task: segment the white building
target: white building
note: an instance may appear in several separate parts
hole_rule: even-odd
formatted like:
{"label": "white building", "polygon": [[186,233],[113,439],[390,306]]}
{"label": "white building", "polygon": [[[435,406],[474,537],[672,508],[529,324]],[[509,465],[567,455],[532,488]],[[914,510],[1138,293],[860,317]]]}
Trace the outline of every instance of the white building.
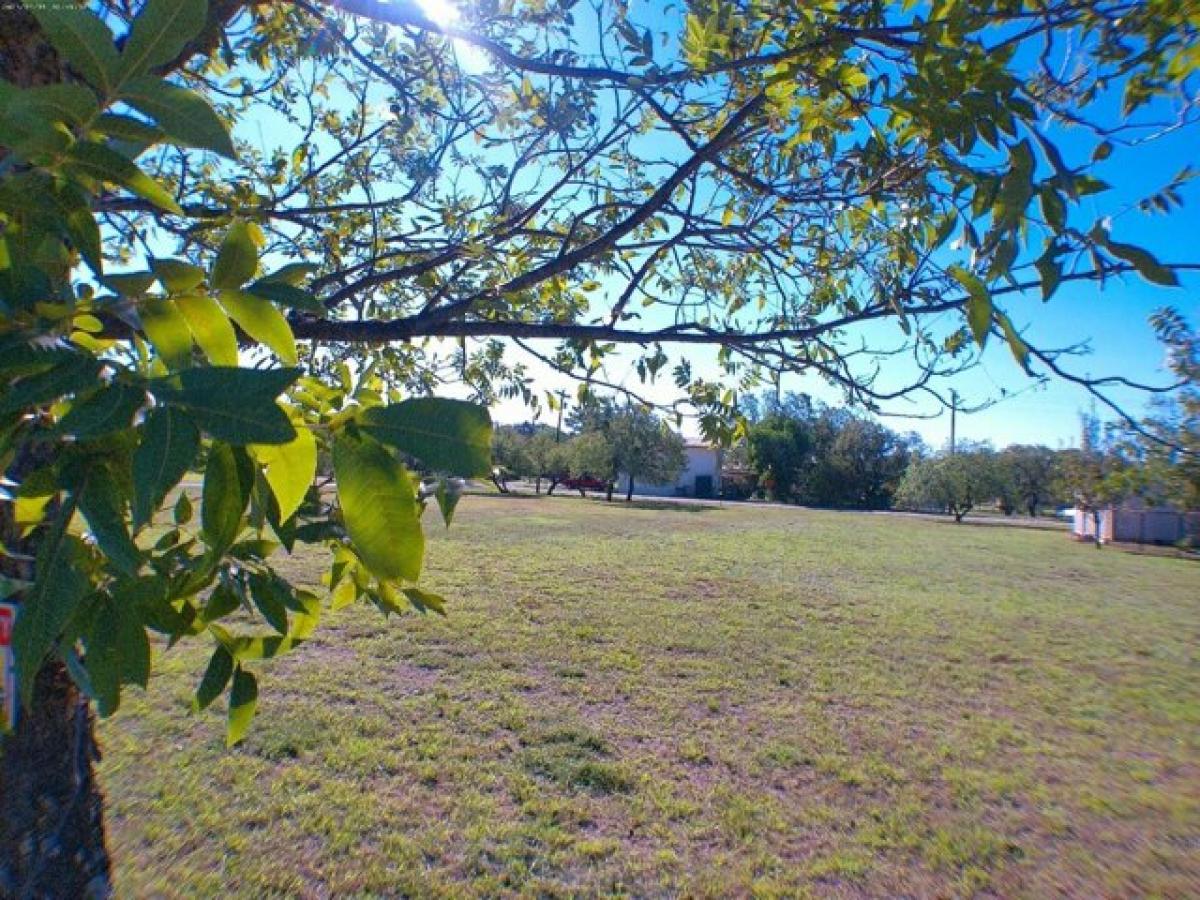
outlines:
{"label": "white building", "polygon": [[[674,496],[708,498],[720,496],[721,449],[700,441],[688,440],[684,442],[687,464],[675,482],[663,484],[645,484],[635,479],[634,494],[653,496]],[[617,493],[624,493],[628,487],[628,477],[623,473],[618,480]]]}
{"label": "white building", "polygon": [[[1119,505],[1108,505],[1099,510],[1099,529],[1101,542],[1120,542],[1170,544],[1189,539],[1193,541],[1200,539],[1200,512],[1184,512],[1170,508],[1149,506],[1139,498],[1132,498]],[[1080,540],[1096,540],[1096,520],[1091,511],[1075,509],[1073,519],[1073,536]]]}

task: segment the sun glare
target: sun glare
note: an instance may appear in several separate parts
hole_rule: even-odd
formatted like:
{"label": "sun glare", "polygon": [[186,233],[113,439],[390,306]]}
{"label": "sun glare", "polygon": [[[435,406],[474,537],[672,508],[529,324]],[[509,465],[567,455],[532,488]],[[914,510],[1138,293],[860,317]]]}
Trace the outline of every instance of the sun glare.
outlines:
{"label": "sun glare", "polygon": [[448,0],[417,0],[417,4],[428,17],[436,23],[443,25],[457,24],[461,18],[460,12],[456,5]]}

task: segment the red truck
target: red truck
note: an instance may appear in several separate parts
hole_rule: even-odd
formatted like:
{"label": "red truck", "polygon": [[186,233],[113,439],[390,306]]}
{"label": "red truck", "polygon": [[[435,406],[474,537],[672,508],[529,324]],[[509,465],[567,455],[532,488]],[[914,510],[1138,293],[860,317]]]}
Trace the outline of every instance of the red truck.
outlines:
{"label": "red truck", "polygon": [[576,477],[568,477],[559,482],[562,487],[573,490],[578,490],[582,495],[587,491],[607,492],[609,486],[607,482],[591,476],[584,475]]}

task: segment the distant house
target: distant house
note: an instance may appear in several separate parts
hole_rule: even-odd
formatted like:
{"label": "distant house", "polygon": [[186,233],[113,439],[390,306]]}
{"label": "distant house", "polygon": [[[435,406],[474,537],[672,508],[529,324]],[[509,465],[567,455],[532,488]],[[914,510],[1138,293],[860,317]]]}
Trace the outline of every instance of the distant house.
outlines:
{"label": "distant house", "polygon": [[[721,449],[700,441],[688,440],[684,442],[687,464],[675,482],[663,484],[645,484],[635,480],[635,493],[652,496],[674,496],[708,498],[720,496]],[[618,481],[617,493],[625,491],[628,485],[628,477],[622,473]]]}
{"label": "distant house", "polygon": [[[1150,506],[1139,498],[1132,498],[1121,503],[1107,506],[1098,511],[1100,543],[1119,542],[1161,544],[1174,544],[1185,539],[1200,543],[1200,511],[1187,512],[1168,507]],[[1079,540],[1096,540],[1096,518],[1090,510],[1074,509],[1072,535]]]}

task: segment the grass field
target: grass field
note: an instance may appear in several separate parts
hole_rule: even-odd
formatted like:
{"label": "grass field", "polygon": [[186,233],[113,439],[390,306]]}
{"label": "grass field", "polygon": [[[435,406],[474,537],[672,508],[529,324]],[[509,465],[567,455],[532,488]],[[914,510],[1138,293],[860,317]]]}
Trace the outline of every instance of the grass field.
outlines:
{"label": "grass field", "polygon": [[[448,595],[451,616],[384,620],[373,610],[351,608],[330,616],[309,645],[259,670],[263,693],[253,734],[237,750],[225,751],[220,711],[191,716],[186,707],[206,659],[202,649],[161,653],[148,695],[130,692],[120,714],[103,726],[103,777],[120,896],[869,896],[1183,897],[1200,893],[1200,564],[1093,549],[1056,532],[949,524],[932,520],[747,507],[654,509],[571,499],[469,497],[447,533],[431,515],[427,585]],[[323,560],[296,559],[292,574],[313,583]]]}

